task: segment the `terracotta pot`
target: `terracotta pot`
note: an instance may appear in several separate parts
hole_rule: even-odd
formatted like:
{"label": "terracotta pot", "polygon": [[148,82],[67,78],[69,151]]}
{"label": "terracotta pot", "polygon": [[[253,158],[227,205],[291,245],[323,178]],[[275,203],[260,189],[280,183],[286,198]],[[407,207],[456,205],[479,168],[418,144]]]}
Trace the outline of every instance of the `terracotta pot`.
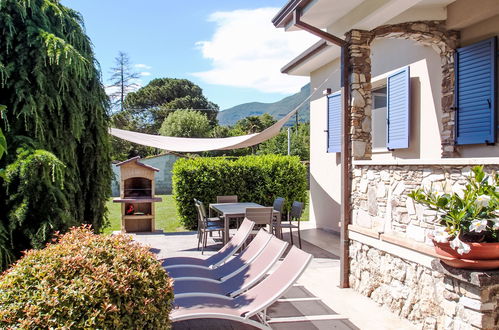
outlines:
{"label": "terracotta pot", "polygon": [[444,243],[439,243],[433,240],[433,243],[437,254],[443,262],[453,267],[460,268],[480,270],[499,268],[499,243],[470,243],[466,242],[471,248],[470,252],[465,254],[460,255],[458,252],[450,247],[450,242]]}

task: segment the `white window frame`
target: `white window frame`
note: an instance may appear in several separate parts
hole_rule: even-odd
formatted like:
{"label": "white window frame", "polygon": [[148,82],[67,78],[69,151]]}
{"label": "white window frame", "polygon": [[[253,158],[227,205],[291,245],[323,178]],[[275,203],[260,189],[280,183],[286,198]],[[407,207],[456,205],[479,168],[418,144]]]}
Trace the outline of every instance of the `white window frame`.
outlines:
{"label": "white window frame", "polygon": [[[383,153],[392,153],[392,151],[387,148],[386,145],[386,140],[385,143],[385,147],[382,147],[374,148],[372,133],[374,129],[374,127],[372,119],[372,115],[375,110],[374,107],[374,96],[375,92],[372,92],[372,95],[371,100],[372,98],[371,107],[372,105],[371,114],[371,135],[372,153],[380,154]],[[387,87],[387,78],[383,78],[372,82],[372,86],[371,91],[385,87]],[[388,111],[386,106],[385,108],[387,112]],[[386,124],[386,119],[385,121],[385,126]]]}

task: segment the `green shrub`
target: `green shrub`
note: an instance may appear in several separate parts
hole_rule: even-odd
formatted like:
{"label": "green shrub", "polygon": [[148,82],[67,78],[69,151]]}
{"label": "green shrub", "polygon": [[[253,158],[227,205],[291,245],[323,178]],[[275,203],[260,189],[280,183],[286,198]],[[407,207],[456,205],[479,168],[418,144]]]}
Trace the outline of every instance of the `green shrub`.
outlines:
{"label": "green shrub", "polygon": [[219,157],[211,158],[180,159],[176,161],[173,170],[173,191],[180,219],[186,228],[193,229],[197,227],[196,212],[193,202],[193,197],[207,204],[215,202],[217,195],[238,195],[240,202],[253,202],[263,205],[271,206],[276,197],[285,197],[287,211],[294,200],[306,202],[307,196],[307,178],[306,167],[300,163],[299,158],[294,156],[266,155],[262,156],[247,156],[236,159]]}
{"label": "green shrub", "polygon": [[129,237],[122,235],[112,236],[96,235],[86,227],[73,229],[65,235],[59,237],[56,243],[48,244],[45,249],[28,251],[17,263],[0,277],[0,328],[20,328],[24,329],[43,328],[89,329],[93,328],[110,329],[160,329],[169,328],[169,314],[173,297],[172,282],[152,253],[145,247],[131,241]]}

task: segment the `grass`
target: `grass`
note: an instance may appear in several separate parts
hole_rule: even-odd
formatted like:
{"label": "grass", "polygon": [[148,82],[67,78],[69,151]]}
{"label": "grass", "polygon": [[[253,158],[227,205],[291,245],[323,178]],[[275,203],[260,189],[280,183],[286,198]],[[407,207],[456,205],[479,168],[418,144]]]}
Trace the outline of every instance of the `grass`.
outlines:
{"label": "grass", "polygon": [[[156,204],[156,229],[166,232],[174,232],[185,231],[185,229],[177,218],[175,202],[172,195],[161,195],[158,197],[162,197],[163,201]],[[113,198],[110,198],[107,202],[107,207],[109,212],[108,216],[109,218],[110,226],[103,230],[105,234],[109,234],[115,231],[121,230],[121,204],[112,202]],[[309,204],[307,204],[303,212],[302,221],[309,221]]]}
{"label": "grass", "polygon": [[[156,209],[156,229],[166,232],[174,232],[185,231],[185,229],[177,218],[175,202],[172,195],[161,195],[158,197],[162,197],[163,201],[155,204]],[[108,217],[109,217],[110,226],[105,229],[104,233],[108,234],[121,229],[121,207],[120,203],[113,203],[111,197],[106,204],[109,211]]]}

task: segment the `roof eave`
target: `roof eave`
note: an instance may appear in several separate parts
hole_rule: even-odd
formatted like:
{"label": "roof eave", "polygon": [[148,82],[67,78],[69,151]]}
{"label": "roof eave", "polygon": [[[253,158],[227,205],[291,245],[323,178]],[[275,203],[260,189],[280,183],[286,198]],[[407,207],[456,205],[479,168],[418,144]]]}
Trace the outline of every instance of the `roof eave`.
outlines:
{"label": "roof eave", "polygon": [[286,27],[289,22],[293,19],[293,12],[297,9],[301,9],[305,7],[314,0],[291,0],[273,17],[272,22],[276,28],[282,28]]}
{"label": "roof eave", "polygon": [[328,43],[324,40],[320,40],[314,44],[299,55],[296,57],[290,62],[283,67],[281,69],[281,73],[288,74],[294,69],[305,62],[312,57],[323,50],[324,49],[328,47]]}

